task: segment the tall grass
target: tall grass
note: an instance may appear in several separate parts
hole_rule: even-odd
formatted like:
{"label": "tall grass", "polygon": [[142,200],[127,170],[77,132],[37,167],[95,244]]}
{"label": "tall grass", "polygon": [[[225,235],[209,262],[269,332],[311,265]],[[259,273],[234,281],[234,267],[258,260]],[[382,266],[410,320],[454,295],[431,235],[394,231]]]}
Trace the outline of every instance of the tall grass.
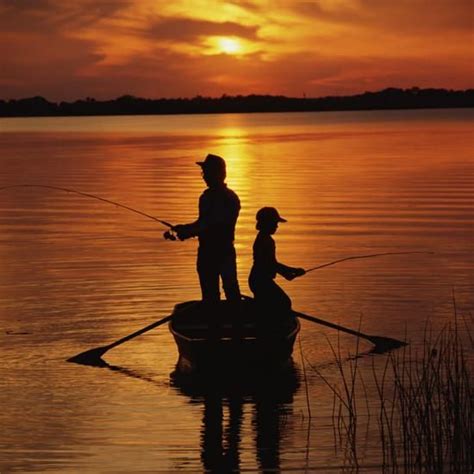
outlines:
{"label": "tall grass", "polygon": [[[425,330],[423,343],[420,350],[412,349],[410,345],[387,355],[382,370],[375,365],[380,359],[373,357],[371,371],[363,377],[358,358],[344,359],[341,355],[340,347],[335,348],[331,346],[339,376],[339,382],[335,386],[316,368],[312,367],[331,389],[334,395],[333,416],[336,446],[343,449],[346,467],[356,470],[365,463],[366,453],[362,450],[375,441],[369,457],[371,462],[378,458],[378,467],[384,472],[474,473],[474,420],[473,403],[474,385],[472,377],[474,346],[468,323],[465,319],[461,334],[456,313],[454,323],[448,324],[434,336],[431,331]],[[373,392],[369,397],[366,389],[370,386]],[[377,420],[375,429],[371,423],[373,419]],[[366,440],[362,439],[364,425]]]}

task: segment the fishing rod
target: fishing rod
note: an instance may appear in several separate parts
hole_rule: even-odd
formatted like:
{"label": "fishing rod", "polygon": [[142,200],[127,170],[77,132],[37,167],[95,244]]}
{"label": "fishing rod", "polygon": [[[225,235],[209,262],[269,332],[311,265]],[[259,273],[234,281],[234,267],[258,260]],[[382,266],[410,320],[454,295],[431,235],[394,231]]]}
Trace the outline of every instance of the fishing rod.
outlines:
{"label": "fishing rod", "polygon": [[25,187],[43,188],[57,190],[69,193],[72,193],[86,197],[94,199],[120,207],[155,221],[167,227],[172,231],[165,232],[165,238],[172,240],[175,240],[174,234],[172,233],[174,226],[166,221],[157,218],[153,216],[131,207],[96,195],[79,191],[73,189],[54,186],[49,185],[29,184],[18,184],[2,187],[0,188],[0,192],[1,191],[14,188]]}
{"label": "fishing rod", "polygon": [[321,265],[305,270],[305,273],[308,273],[312,271],[320,269],[340,263],[346,261],[350,260],[370,258],[383,256],[394,255],[420,254],[433,254],[436,252],[420,251],[410,251],[406,252],[391,252],[372,254],[367,255],[353,256],[340,259]]}

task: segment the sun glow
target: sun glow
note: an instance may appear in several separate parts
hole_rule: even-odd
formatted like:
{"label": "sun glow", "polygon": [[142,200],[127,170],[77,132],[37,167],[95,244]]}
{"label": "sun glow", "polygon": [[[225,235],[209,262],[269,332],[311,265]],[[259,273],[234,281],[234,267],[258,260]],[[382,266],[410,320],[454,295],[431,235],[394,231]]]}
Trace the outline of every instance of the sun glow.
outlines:
{"label": "sun glow", "polygon": [[242,49],[241,45],[239,41],[232,38],[226,37],[220,37],[222,38],[218,38],[218,46],[221,52],[225,53],[226,54],[238,54],[241,50]]}

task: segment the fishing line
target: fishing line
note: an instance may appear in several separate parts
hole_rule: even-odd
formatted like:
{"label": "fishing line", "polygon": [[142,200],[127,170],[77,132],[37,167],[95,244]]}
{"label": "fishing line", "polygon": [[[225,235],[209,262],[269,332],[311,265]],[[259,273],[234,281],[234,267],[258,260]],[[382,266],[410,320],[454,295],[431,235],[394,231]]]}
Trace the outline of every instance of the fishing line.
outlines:
{"label": "fishing line", "polygon": [[33,187],[50,189],[57,190],[69,193],[72,193],[97,200],[117,206],[153,220],[173,230],[173,225],[165,221],[143,212],[123,204],[95,195],[78,191],[73,189],[54,186],[49,185],[29,184],[19,184],[2,187],[0,188],[0,192],[1,191],[14,188],[25,187]]}
{"label": "fishing line", "polygon": [[320,269],[340,263],[349,260],[361,259],[377,257],[383,256],[394,255],[420,254],[433,254],[436,252],[420,251],[410,251],[406,252],[391,252],[372,254],[367,255],[353,256],[344,258],[318,266],[311,268],[305,271],[308,273],[315,270]]}

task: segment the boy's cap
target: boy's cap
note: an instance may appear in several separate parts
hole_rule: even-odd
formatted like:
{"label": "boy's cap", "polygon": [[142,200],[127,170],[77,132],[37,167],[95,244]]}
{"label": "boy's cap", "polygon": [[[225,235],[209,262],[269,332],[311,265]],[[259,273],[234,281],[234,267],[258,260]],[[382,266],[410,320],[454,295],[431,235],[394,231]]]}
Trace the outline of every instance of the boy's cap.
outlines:
{"label": "boy's cap", "polygon": [[205,159],[204,161],[195,162],[204,169],[217,170],[221,170],[225,171],[226,167],[226,164],[223,158],[217,155],[212,154],[208,154]]}
{"label": "boy's cap", "polygon": [[257,212],[256,216],[256,220],[259,222],[287,222],[287,220],[281,217],[278,212],[276,208],[272,207],[263,207]]}

